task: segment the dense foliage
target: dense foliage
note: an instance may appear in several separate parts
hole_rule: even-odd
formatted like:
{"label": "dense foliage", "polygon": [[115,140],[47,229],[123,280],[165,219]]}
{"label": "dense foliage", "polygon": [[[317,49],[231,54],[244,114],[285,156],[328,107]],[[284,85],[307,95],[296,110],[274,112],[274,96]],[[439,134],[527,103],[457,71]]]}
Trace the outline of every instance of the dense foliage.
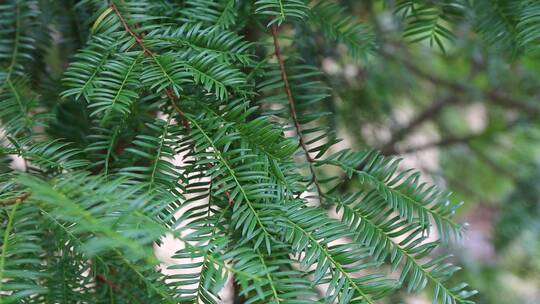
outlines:
{"label": "dense foliage", "polygon": [[[464,226],[453,219],[460,204],[440,188],[424,183],[418,172],[401,167],[394,144],[408,134],[399,131],[378,151],[342,148],[336,130],[335,93],[327,86],[341,81],[321,72],[322,55],[369,66],[373,57],[390,56],[405,43],[424,43],[444,52],[450,51],[463,20],[471,22],[484,43],[507,59],[535,52],[540,32],[536,26],[540,10],[533,1],[398,1],[366,2],[364,18],[351,13],[349,2],[288,0],[82,1],[10,0],[0,4],[0,117],[1,121],[0,268],[0,303],[217,303],[227,281],[232,279],[238,302],[251,303],[379,303],[401,290],[412,293],[428,290],[434,303],[472,303],[475,291],[451,276],[460,268],[450,263],[444,246],[461,238]],[[180,241],[170,265],[163,264],[154,254],[166,235]],[[400,35],[382,42],[384,28],[373,11],[385,11]],[[474,90],[467,85],[425,76],[464,93]],[[485,92],[505,106],[516,106],[507,96],[496,90]],[[422,71],[404,63],[414,73],[422,75]],[[451,96],[442,98],[442,105],[452,102]]]}

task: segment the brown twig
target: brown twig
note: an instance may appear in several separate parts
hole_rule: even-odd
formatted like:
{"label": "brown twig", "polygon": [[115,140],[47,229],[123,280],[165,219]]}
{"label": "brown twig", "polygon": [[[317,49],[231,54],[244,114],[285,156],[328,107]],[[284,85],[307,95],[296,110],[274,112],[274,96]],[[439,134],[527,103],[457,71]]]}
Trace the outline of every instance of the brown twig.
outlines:
{"label": "brown twig", "polygon": [[[232,207],[234,206],[234,201],[232,200],[231,195],[229,190],[225,190],[224,193],[224,194],[227,199],[229,206]],[[209,192],[209,197],[211,197],[211,190],[213,182],[213,179],[210,179]],[[211,165],[202,166],[208,170],[212,169],[212,167]],[[220,185],[217,187],[222,188],[224,187],[224,185]]]}
{"label": "brown twig", "polygon": [[135,302],[138,303],[142,303],[136,298],[132,296],[134,295],[128,294],[118,285],[114,283],[101,274],[96,274],[95,278],[97,282],[102,283],[106,285],[112,290],[116,291],[122,294],[127,295]]}
{"label": "brown twig", "polygon": [[313,162],[314,161],[308,152],[308,148],[303,139],[302,134],[301,127],[297,115],[295,102],[292,93],[288,79],[288,77],[285,66],[284,61],[282,56],[278,39],[278,27],[275,23],[272,26],[272,33],[274,45],[274,49],[276,57],[278,61],[286,93],[287,96],[291,114],[296,131],[299,137],[300,144],[305,152],[306,157],[309,162]]}
{"label": "brown twig", "polygon": [[127,33],[132,36],[142,49],[145,54],[151,56],[153,56],[153,52],[150,51],[145,45],[142,39],[137,33],[133,32],[114,3],[111,3],[110,6],[118,17],[124,28]]}
{"label": "brown twig", "polygon": [[[476,139],[482,138],[483,134],[471,134],[462,137],[452,136],[447,137],[435,142],[430,142],[416,146],[406,148],[402,150],[396,151],[395,150],[393,154],[399,153],[402,154],[412,153],[430,149],[433,148],[439,148],[446,147],[458,144],[466,144]],[[390,153],[386,155],[391,155]]]}
{"label": "brown twig", "polygon": [[97,274],[96,276],[96,280],[99,282],[106,284],[110,289],[115,290],[119,290],[120,288],[115,284],[109,280],[103,275],[101,274]]}
{"label": "brown twig", "polygon": [[462,83],[455,81],[446,79],[433,74],[428,73],[421,69],[410,61],[402,58],[404,56],[397,56],[393,54],[384,48],[380,48],[379,51],[382,56],[386,58],[397,62],[404,66],[408,70],[417,76],[423,79],[427,80],[437,86],[443,86],[451,89],[457,92],[462,92],[470,90],[470,87]]}
{"label": "brown twig", "polygon": [[[114,3],[111,3],[110,6],[117,16],[118,17],[126,32],[135,39],[136,43],[140,46],[143,51],[145,55],[149,56],[155,59],[155,55],[150,49],[146,47],[143,40],[140,35],[139,35],[132,30]],[[183,124],[189,131],[189,124],[185,114],[178,106],[176,102],[178,99],[173,93],[170,88],[166,88],[165,91],[166,96],[168,97],[174,110],[180,115]]]}
{"label": "brown twig", "polygon": [[496,130],[487,129],[483,132],[470,134],[462,136],[458,136],[452,135],[448,136],[437,141],[427,143],[416,146],[406,148],[402,150],[396,151],[396,153],[401,153],[403,154],[416,152],[432,148],[440,148],[454,145],[459,144],[463,144],[467,145],[471,148],[471,143],[479,139],[491,139],[502,132],[507,132],[519,126],[520,119],[514,119],[514,120],[507,122],[506,125]]}
{"label": "brown twig", "polygon": [[274,46],[274,52],[278,62],[280,69],[282,78],[284,83],[284,87],[288,100],[288,102],[294,126],[299,139],[299,143],[303,150],[306,158],[309,163],[309,166],[312,177],[311,183],[315,184],[318,194],[319,198],[319,202],[322,203],[323,193],[320,186],[319,182],[316,176],[314,165],[315,161],[309,153],[309,149],[307,145],[304,140],[296,109],[295,101],[293,97],[289,82],[283,57],[281,53],[278,36],[278,26],[275,22],[271,28]]}
{"label": "brown twig", "polygon": [[5,200],[4,201],[0,201],[0,205],[5,206],[17,204],[22,202],[27,199],[31,196],[31,193],[29,192],[25,192],[20,195],[14,198]]}
{"label": "brown twig", "polygon": [[176,101],[179,99],[171,92],[173,91],[169,88],[165,89],[165,91],[166,96],[167,95],[171,102],[171,104],[173,108],[179,115],[182,121],[183,126],[189,131],[190,131],[190,127],[189,122],[186,117],[186,115],[180,108],[177,104]]}
{"label": "brown twig", "polygon": [[233,207],[234,206],[234,202],[231,198],[229,190],[225,190],[224,193],[228,201],[230,207]]}
{"label": "brown twig", "polygon": [[525,115],[535,117],[540,117],[540,108],[530,103],[525,102],[517,100],[512,97],[506,93],[502,91],[498,90],[492,90],[484,94],[492,101],[492,102],[504,108],[516,109],[517,110],[522,111]]}

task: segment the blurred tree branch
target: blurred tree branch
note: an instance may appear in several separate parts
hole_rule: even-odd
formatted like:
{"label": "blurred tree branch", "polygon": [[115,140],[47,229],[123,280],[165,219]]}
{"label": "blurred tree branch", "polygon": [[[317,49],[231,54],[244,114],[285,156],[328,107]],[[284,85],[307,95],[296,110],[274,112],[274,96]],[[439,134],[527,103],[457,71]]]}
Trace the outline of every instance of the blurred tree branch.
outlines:
{"label": "blurred tree branch", "polygon": [[465,135],[461,136],[450,135],[439,140],[418,145],[395,151],[395,153],[403,154],[412,153],[429,149],[436,148],[441,148],[450,146],[458,144],[465,144],[470,145],[470,143],[476,140],[481,139],[490,139],[502,132],[507,132],[519,125],[519,120],[513,120],[507,124],[503,127],[496,130],[487,130],[483,132],[470,134]]}
{"label": "blurred tree branch", "polygon": [[[390,137],[390,140],[381,146],[381,152],[386,155],[396,154],[397,151],[395,145],[404,139],[424,123],[433,119],[448,105],[457,103],[461,100],[471,99],[478,95],[484,98],[484,101],[488,102],[506,109],[515,110],[528,117],[540,117],[540,108],[529,103],[516,99],[509,94],[497,88],[484,91],[480,91],[472,86],[465,83],[443,78],[437,75],[431,74],[421,69],[410,61],[383,48],[382,47],[379,51],[382,56],[402,64],[405,68],[418,77],[428,81],[438,87],[444,87],[450,90],[452,94],[444,96],[436,100],[418,113],[408,124],[395,130]],[[434,143],[430,146],[421,148],[424,149],[435,146],[443,146],[464,140],[451,137],[438,143]],[[480,64],[474,64],[473,67],[477,73]],[[475,74],[471,72],[469,78]],[[407,149],[409,153],[413,151],[411,149]],[[467,96],[459,96],[469,93]]]}
{"label": "blurred tree branch", "polygon": [[448,104],[456,102],[459,99],[454,95],[447,95],[437,100],[431,104],[423,110],[405,126],[398,129],[392,134],[390,140],[382,146],[381,151],[383,154],[388,155],[396,154],[396,150],[395,145],[417,129],[416,128],[423,124],[424,122],[432,119]]}

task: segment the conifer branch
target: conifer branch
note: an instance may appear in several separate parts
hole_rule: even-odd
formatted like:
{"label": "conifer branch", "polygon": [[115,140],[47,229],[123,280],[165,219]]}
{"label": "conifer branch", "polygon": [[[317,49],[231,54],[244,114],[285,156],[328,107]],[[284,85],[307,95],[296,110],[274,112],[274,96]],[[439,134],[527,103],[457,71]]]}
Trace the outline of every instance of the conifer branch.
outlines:
{"label": "conifer branch", "polygon": [[142,49],[145,54],[153,57],[154,55],[145,45],[141,37],[136,33],[132,30],[114,3],[111,3],[110,6],[113,10],[119,19],[126,32],[131,36],[132,36]]}
{"label": "conifer branch", "polygon": [[[155,54],[148,48],[146,46],[142,38],[130,28],[129,24],[128,24],[115,4],[111,2],[110,6],[113,10],[119,19],[126,32],[135,39],[136,43],[140,46],[146,56],[150,56],[157,62]],[[183,124],[189,130],[189,124],[187,120],[184,112],[180,109],[176,103],[177,99],[170,88],[166,88],[165,91],[166,95],[169,99],[172,106],[175,110],[180,116]]]}
{"label": "conifer branch", "polygon": [[299,139],[299,143],[309,164],[310,171],[312,176],[311,183],[315,184],[319,199],[319,203],[323,204],[323,193],[319,182],[317,178],[314,166],[315,160],[309,153],[309,149],[304,140],[296,109],[295,101],[292,94],[284,61],[281,51],[278,32],[279,27],[275,22],[271,28],[274,46],[274,52],[279,65],[284,86],[287,97],[291,115],[296,132]]}

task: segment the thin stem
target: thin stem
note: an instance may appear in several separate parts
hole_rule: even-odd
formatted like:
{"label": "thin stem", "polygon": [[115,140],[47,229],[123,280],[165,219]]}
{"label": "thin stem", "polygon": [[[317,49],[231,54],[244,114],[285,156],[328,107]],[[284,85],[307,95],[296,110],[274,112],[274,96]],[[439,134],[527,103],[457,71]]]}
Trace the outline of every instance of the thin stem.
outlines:
{"label": "thin stem", "polygon": [[109,171],[109,165],[112,154],[117,137],[119,133],[119,128],[117,125],[113,130],[113,134],[111,138],[111,140],[108,146],[105,160],[104,167],[104,175],[107,176]]}
{"label": "thin stem", "polygon": [[29,198],[31,195],[31,193],[30,192],[26,192],[14,198],[5,200],[4,201],[0,201],[0,205],[3,206],[13,205],[18,204]]}
{"label": "thin stem", "polygon": [[124,18],[114,3],[111,3],[110,6],[118,17],[126,32],[134,38],[137,43],[141,47],[143,51],[146,55],[153,56],[153,52],[150,51],[145,45],[142,39],[137,33],[133,32]]}
{"label": "thin stem", "polygon": [[476,139],[481,138],[485,134],[481,133],[479,134],[472,134],[461,137],[454,136],[450,136],[437,141],[430,142],[426,143],[416,146],[406,148],[402,150],[396,151],[391,151],[394,153],[388,153],[384,155],[390,155],[399,152],[399,154],[403,154],[414,153],[430,149],[446,147],[458,144],[466,144]]}
{"label": "thin stem", "polygon": [[382,145],[381,152],[386,155],[396,154],[397,150],[395,145],[407,137],[426,121],[432,121],[447,105],[456,105],[460,103],[459,97],[466,94],[478,94],[485,98],[485,101],[500,107],[519,111],[525,115],[531,117],[540,117],[540,108],[531,103],[516,99],[509,95],[509,94],[498,89],[478,90],[469,84],[470,80],[478,71],[480,63],[473,62],[473,67],[477,67],[470,71],[467,81],[457,81],[445,78],[435,74],[426,72],[409,60],[381,47],[379,52],[384,58],[392,60],[398,63],[416,76],[431,83],[437,87],[443,87],[450,90],[452,94],[439,99],[428,106],[419,113],[406,125],[393,132],[389,141]]}
{"label": "thin stem", "polygon": [[107,279],[104,275],[100,274],[97,274],[96,276],[96,280],[100,282],[104,283],[112,290],[118,290],[119,288],[117,285]]}
{"label": "thin stem", "polygon": [[272,296],[276,302],[277,303],[281,303],[281,299],[279,297],[277,290],[275,286],[275,282],[270,274],[271,272],[269,271],[265,261],[260,251],[261,250],[257,250],[257,254],[260,261],[265,271],[266,275],[267,278],[272,291]]}
{"label": "thin stem", "polygon": [[173,94],[171,89],[167,88],[165,91],[166,94],[170,100],[173,108],[179,115],[182,121],[183,126],[189,131],[190,129],[189,121],[186,119],[186,115],[185,114],[176,103],[176,102],[178,98]]}
{"label": "thin stem", "polygon": [[319,182],[317,178],[314,166],[315,161],[309,153],[309,148],[305,142],[303,136],[296,109],[296,106],[290,86],[283,57],[281,53],[278,36],[278,26],[275,22],[271,28],[274,46],[274,52],[279,64],[280,69],[282,78],[284,83],[284,87],[288,100],[291,115],[295,129],[299,139],[299,143],[304,152],[306,158],[309,164],[310,171],[312,175],[312,180],[309,182],[314,184],[318,193],[319,201],[322,205],[323,199],[323,193]]}
{"label": "thin stem", "polygon": [[156,173],[158,172],[159,161],[161,160],[161,156],[164,145],[167,139],[168,132],[170,125],[172,116],[169,116],[160,139],[158,149],[157,149],[155,158],[153,162],[150,178],[149,186],[149,190],[151,190],[152,189],[155,182],[156,177]]}
{"label": "thin stem", "polygon": [[[142,49],[144,54],[153,58],[159,66],[160,65],[156,57],[154,52],[147,48],[141,36],[134,32],[130,27],[115,4],[111,2],[110,6],[115,13],[118,17],[124,29],[128,34],[134,38],[136,42]],[[183,126],[189,128],[189,124],[185,118],[184,112],[177,106],[175,102],[177,98],[172,92],[171,88],[166,88],[165,93],[170,100],[171,104],[176,112],[181,115]]]}

